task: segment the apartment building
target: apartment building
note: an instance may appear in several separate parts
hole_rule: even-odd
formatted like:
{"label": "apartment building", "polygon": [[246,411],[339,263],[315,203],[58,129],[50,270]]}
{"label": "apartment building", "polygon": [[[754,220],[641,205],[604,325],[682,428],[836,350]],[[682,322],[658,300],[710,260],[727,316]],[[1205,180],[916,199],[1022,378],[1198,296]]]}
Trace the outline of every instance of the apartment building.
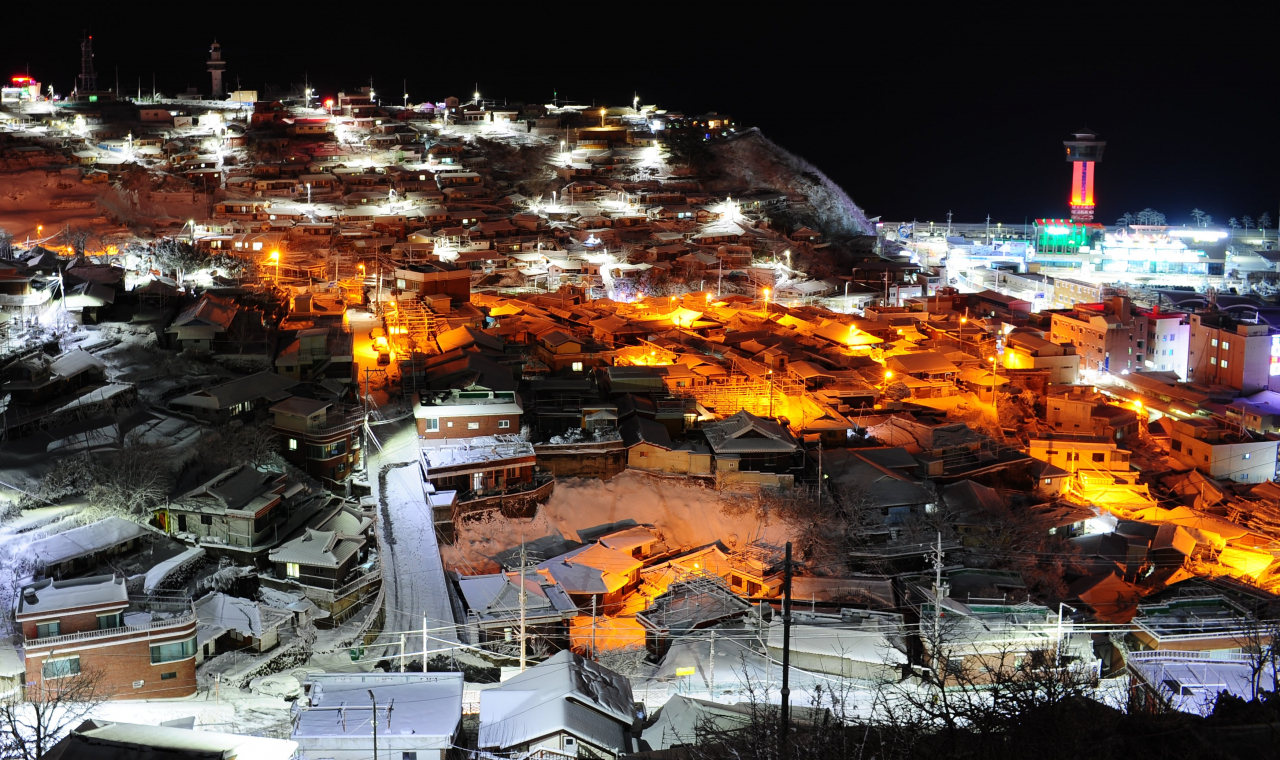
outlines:
{"label": "apartment building", "polygon": [[1077,382],[1081,357],[1077,352],[1075,346],[1069,343],[1058,344],[1029,333],[1014,332],[1007,336],[1003,361],[1005,369],[1049,370],[1049,382],[1055,384],[1073,384]]}
{"label": "apartment building", "polygon": [[1280,373],[1280,333],[1274,333],[1269,325],[1241,322],[1224,313],[1190,314],[1189,321],[1188,375],[1190,381],[1206,385],[1224,386],[1248,395],[1266,389],[1280,389],[1280,381],[1272,388],[1270,384]]}
{"label": "apartment building", "polygon": [[1146,356],[1144,368],[1149,371],[1168,371],[1175,372],[1181,380],[1187,380],[1187,362],[1190,343],[1190,331],[1189,314],[1182,312],[1162,310],[1158,305],[1150,309],[1135,307],[1134,312],[1147,316],[1147,331]]}
{"label": "apartment building", "polygon": [[1120,440],[1137,436],[1139,428],[1138,415],[1134,410],[1108,404],[1102,395],[1091,389],[1074,389],[1070,392],[1050,395],[1046,401],[1046,422],[1057,430],[1067,433],[1093,435],[1109,440]]}
{"label": "apartment building", "polygon": [[47,579],[22,587],[14,619],[21,629],[25,654],[28,691],[57,691],[59,682],[87,672],[101,678],[99,689],[108,699],[154,699],[187,697],[196,694],[197,618],[190,598],[130,597],[123,577],[106,575],[61,581]]}
{"label": "apartment building", "polygon": [[1119,374],[1145,368],[1147,340],[1147,316],[1133,309],[1128,297],[1115,296],[1108,301],[1100,303],[1078,304],[1070,309],[1052,311],[1051,342],[1056,343],[1069,343],[1076,346],[1081,357],[1081,369]]}
{"label": "apartment building", "polygon": [[1245,483],[1260,483],[1274,479],[1277,474],[1278,441],[1259,438],[1238,429],[1221,427],[1216,420],[1198,418],[1175,421],[1170,446],[1174,457],[1180,462],[1216,479],[1222,479]]}
{"label": "apartment building", "polygon": [[280,435],[281,453],[285,460],[304,470],[310,475],[330,484],[340,484],[360,465],[361,441],[360,430],[364,415],[358,407],[347,407],[331,402],[299,397],[291,397],[272,406],[269,411],[273,416],[273,427]]}

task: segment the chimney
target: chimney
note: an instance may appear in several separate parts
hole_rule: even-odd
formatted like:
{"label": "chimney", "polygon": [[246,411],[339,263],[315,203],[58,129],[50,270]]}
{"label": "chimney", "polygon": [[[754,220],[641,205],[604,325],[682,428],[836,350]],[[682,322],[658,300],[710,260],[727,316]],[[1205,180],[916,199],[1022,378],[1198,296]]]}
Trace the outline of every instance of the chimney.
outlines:
{"label": "chimney", "polygon": [[1128,297],[1122,296],[1112,296],[1112,306],[1113,312],[1121,323],[1125,323],[1130,321],[1130,301]]}

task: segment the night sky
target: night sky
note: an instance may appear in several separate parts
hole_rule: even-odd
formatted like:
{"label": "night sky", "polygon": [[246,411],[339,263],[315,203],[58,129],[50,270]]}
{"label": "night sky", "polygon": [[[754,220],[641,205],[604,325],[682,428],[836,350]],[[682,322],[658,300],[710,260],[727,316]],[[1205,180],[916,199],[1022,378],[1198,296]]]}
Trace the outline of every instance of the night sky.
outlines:
{"label": "night sky", "polygon": [[477,81],[484,97],[549,103],[553,90],[576,102],[626,105],[635,90],[644,102],[695,113],[712,110],[730,114],[819,166],[874,217],[940,221],[952,209],[957,221],[1018,223],[1041,216],[1066,216],[1069,172],[1060,141],[1086,124],[1109,142],[1097,175],[1098,220],[1111,224],[1123,212],[1153,207],[1179,223],[1197,206],[1224,223],[1231,216],[1279,214],[1276,30],[1280,12],[1249,7],[1151,5],[1041,3],[1041,9],[938,14],[921,5],[897,15],[866,16],[861,4],[840,4],[838,15],[806,4],[721,3],[692,10],[693,3],[608,5],[536,4],[537,14],[505,12],[506,3],[459,3],[454,11],[435,5],[379,6],[373,16],[356,6],[284,5],[205,7],[186,19],[172,11],[139,21],[140,13],[82,14],[74,27],[54,24],[48,16],[8,12],[0,60],[14,75],[25,71],[66,94],[79,68],[80,24],[93,34],[100,88],[113,86],[117,67],[122,92],[149,91],[153,71],[162,92],[210,87],[204,63],[214,36],[223,45],[228,87],[301,84],[305,72],[323,95],[369,83],[397,104],[404,79],[412,100],[468,97]]}

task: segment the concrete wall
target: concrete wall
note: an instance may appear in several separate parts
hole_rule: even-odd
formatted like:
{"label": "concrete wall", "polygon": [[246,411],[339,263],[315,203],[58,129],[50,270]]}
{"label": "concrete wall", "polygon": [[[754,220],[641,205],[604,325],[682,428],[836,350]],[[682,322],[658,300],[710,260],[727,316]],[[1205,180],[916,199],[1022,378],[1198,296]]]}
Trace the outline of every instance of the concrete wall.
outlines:
{"label": "concrete wall", "polygon": [[1215,478],[1250,483],[1260,483],[1274,478],[1277,473],[1277,441],[1209,444],[1175,428],[1171,443],[1172,454],[1179,462],[1197,469]]}
{"label": "concrete wall", "polygon": [[535,446],[537,465],[550,472],[556,477],[574,477],[610,479],[627,468],[627,450],[619,440],[604,446],[588,444],[546,445]]}
{"label": "concrete wall", "polygon": [[627,466],[631,468],[673,474],[711,475],[711,456],[708,452],[701,454],[686,450],[669,450],[646,443],[639,443],[628,451]]}

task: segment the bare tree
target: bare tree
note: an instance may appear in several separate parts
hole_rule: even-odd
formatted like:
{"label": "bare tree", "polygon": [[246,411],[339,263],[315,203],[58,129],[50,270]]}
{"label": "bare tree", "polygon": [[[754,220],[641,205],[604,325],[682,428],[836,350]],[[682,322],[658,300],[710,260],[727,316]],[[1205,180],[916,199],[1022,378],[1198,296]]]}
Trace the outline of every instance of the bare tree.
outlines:
{"label": "bare tree", "polygon": [[38,760],[74,727],[78,725],[97,707],[112,696],[107,691],[103,672],[85,667],[77,673],[47,680],[43,678],[28,689],[26,702],[15,697],[0,701],[0,750],[5,758],[17,758],[23,760]]}
{"label": "bare tree", "polygon": [[78,257],[84,256],[89,247],[100,240],[98,233],[91,228],[80,226],[68,226],[65,232],[66,239],[74,254]]}

